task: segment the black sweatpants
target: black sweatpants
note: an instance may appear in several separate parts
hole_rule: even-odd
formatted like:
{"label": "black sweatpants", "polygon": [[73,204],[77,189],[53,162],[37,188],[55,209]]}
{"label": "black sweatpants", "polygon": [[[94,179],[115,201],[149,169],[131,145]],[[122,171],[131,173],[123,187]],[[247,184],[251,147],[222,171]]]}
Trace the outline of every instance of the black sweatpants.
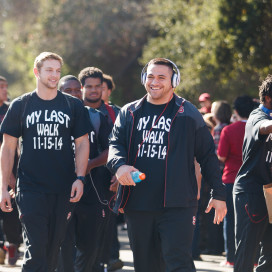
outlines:
{"label": "black sweatpants", "polygon": [[79,203],[76,208],[75,213],[73,219],[73,223],[75,231],[75,238],[77,250],[76,249],[75,272],[85,272],[94,271],[93,268],[98,254],[101,241],[100,241],[102,234],[102,227],[104,219],[104,213],[103,208],[101,204],[93,205]]}
{"label": "black sweatpants", "polygon": [[120,255],[119,253],[120,249],[120,244],[118,238],[118,232],[117,219],[117,215],[116,218],[113,222],[112,228],[113,234],[112,244],[110,254],[110,260],[114,260],[119,259]]}
{"label": "black sweatpants", "polygon": [[160,211],[125,211],[125,215],[127,220],[128,232],[131,248],[133,252],[135,272],[140,272],[192,272],[196,271],[192,257],[192,242],[195,225],[195,219],[197,207],[191,207],[187,208],[165,208]]}
{"label": "black sweatpants", "polygon": [[[2,219],[3,223],[3,229],[1,230],[5,236],[7,241],[10,243],[18,245],[22,243],[22,231],[21,224],[19,219],[18,210],[16,205],[15,202],[11,204],[13,208],[12,212],[4,212],[0,211],[0,219]],[[0,239],[0,240],[4,242],[3,235]]]}
{"label": "black sweatpants", "polygon": [[263,195],[260,195],[241,193],[234,195],[235,227],[235,238],[236,246],[234,270],[236,272],[252,272],[254,267],[255,258],[259,253],[259,245],[261,242],[261,253],[256,272],[272,272],[272,226],[268,222],[267,211],[265,201]]}
{"label": "black sweatpants", "polygon": [[70,195],[47,194],[27,191],[22,191],[17,193],[16,200],[18,206],[19,214],[23,230],[23,237],[25,246],[24,259],[22,270],[24,272],[50,272],[55,270],[58,260],[60,245],[64,238],[68,221],[72,211],[73,204],[69,202]]}
{"label": "black sweatpants", "polygon": [[110,260],[111,250],[113,240],[114,230],[114,224],[116,220],[116,214],[112,212],[109,208],[104,206],[103,208],[103,212],[105,215],[101,228],[101,233],[98,254],[95,263],[95,271],[99,269],[100,264],[108,264],[109,260]]}

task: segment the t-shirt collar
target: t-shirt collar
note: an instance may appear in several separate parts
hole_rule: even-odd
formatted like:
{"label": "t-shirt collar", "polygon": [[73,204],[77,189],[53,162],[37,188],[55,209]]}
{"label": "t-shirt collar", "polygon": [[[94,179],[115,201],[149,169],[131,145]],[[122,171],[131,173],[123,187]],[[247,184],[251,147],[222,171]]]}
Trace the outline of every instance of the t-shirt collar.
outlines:
{"label": "t-shirt collar", "polygon": [[272,118],[272,110],[271,110],[267,108],[262,104],[260,104],[259,107],[262,111],[266,113],[270,118],[271,120]]}

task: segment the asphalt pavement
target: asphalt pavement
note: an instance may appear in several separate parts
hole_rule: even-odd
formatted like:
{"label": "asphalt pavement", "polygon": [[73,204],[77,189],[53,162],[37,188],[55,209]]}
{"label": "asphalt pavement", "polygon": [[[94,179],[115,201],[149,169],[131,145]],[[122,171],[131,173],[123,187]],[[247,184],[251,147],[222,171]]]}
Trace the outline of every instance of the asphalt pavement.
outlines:
{"label": "asphalt pavement", "polygon": [[[232,268],[228,268],[220,267],[220,262],[224,261],[224,257],[222,256],[205,255],[201,255],[202,261],[195,261],[195,265],[197,269],[198,272],[232,272],[233,270]],[[127,232],[119,229],[119,240],[121,244],[120,259],[124,260],[124,267],[120,270],[115,271],[117,272],[133,272],[134,270],[132,253],[130,249],[127,234]],[[17,266],[0,265],[0,272],[17,272],[21,271],[22,258],[20,258],[17,262]],[[24,250],[21,247],[20,250]]]}

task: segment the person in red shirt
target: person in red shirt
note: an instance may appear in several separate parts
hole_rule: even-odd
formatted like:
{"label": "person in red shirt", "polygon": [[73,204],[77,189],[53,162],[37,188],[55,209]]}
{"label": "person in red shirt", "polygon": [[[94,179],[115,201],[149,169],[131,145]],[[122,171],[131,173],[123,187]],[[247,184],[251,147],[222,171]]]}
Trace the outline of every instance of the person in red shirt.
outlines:
{"label": "person in red shirt", "polygon": [[235,244],[234,225],[234,218],[233,199],[232,194],[233,186],[237,172],[242,164],[242,148],[245,129],[246,122],[250,113],[254,108],[254,103],[251,97],[245,95],[237,98],[234,103],[234,112],[237,121],[223,128],[220,138],[217,152],[219,160],[225,164],[223,172],[222,181],[226,184],[227,198],[227,206],[228,212],[224,220],[224,226],[223,224],[226,256],[226,261],[221,262],[221,266],[233,267],[234,263]]}

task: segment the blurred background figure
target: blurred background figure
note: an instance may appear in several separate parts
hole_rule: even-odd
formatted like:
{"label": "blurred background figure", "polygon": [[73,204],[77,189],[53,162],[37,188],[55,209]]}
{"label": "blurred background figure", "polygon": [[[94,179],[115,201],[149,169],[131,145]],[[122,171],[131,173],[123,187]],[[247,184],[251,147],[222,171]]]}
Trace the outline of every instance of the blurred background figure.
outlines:
{"label": "blurred background figure", "polygon": [[213,131],[215,126],[216,126],[216,123],[214,119],[212,114],[210,113],[206,113],[208,114],[204,114],[203,117],[203,118],[208,128],[212,135],[213,135]]}
{"label": "blurred background figure", "polygon": [[[18,248],[22,241],[21,230],[21,225],[19,219],[18,211],[14,199],[15,194],[14,193],[16,171],[18,159],[18,155],[16,151],[14,161],[14,165],[9,186],[9,189],[12,189],[14,191],[10,191],[13,199],[12,203],[13,211],[9,213],[6,213],[1,210],[0,211],[0,264],[5,264],[6,252],[9,254],[7,260],[9,265],[15,265],[19,257],[19,253]],[[10,105],[7,103],[8,97],[8,83],[6,78],[0,75],[0,125]],[[4,134],[0,133],[0,147],[3,140],[3,135]]]}
{"label": "blurred background figure", "polygon": [[[203,223],[206,227],[206,248],[205,253],[210,254],[221,255],[224,250],[223,226],[223,224],[217,225],[212,224],[213,214],[203,214]],[[214,128],[212,133],[215,145],[215,151],[217,155],[217,150],[219,142],[222,129],[226,126],[230,124],[230,120],[232,112],[231,107],[226,101],[216,101],[212,103],[211,112],[213,116],[213,119],[216,124]],[[209,198],[208,192],[210,191],[210,188],[204,188],[206,183],[202,183],[203,185],[201,198],[202,197],[204,198],[201,200],[205,202],[201,205],[206,205]],[[220,162],[220,168],[223,173],[224,164]]]}
{"label": "blurred background figure", "polygon": [[[213,131],[213,135],[216,151],[217,152],[218,145],[219,143],[220,137],[222,130],[225,126],[230,124],[230,121],[232,113],[230,105],[225,101],[216,101],[212,103],[211,112],[213,116],[213,118],[216,124]],[[222,162],[221,166],[221,170],[223,171],[224,165]]]}
{"label": "blurred background figure", "polygon": [[[210,187],[205,183],[202,184],[202,178],[200,166],[195,160],[195,170],[198,186],[198,209],[196,217],[196,223],[193,240],[192,247],[192,255],[194,260],[201,260],[200,254],[202,250],[203,251],[207,250],[206,245],[209,243],[207,242],[208,224],[206,217],[205,211],[210,195]],[[203,118],[211,134],[212,134],[214,128],[216,124],[211,113],[203,114]]]}
{"label": "blurred background figure", "polygon": [[112,93],[115,89],[115,84],[112,77],[110,75],[104,74],[103,75],[102,92],[102,100],[103,100],[105,104],[110,105],[113,109],[115,113],[116,117],[117,116],[121,108],[118,106],[114,104],[110,101],[110,97]]}
{"label": "blurred background figure", "polygon": [[210,113],[211,111],[211,107],[212,103],[211,101],[210,94],[208,93],[202,93],[199,97],[199,102],[201,106],[200,110],[199,110],[201,114],[203,114]]}
{"label": "blurred background figure", "polygon": [[245,130],[245,125],[250,113],[254,108],[254,103],[251,97],[245,95],[236,98],[234,102],[234,114],[236,122],[226,126],[223,128],[221,133],[217,153],[220,161],[225,164],[223,172],[222,181],[226,185],[227,197],[227,207],[228,211],[223,223],[224,237],[224,243],[226,255],[226,260],[221,263],[221,266],[229,267],[233,267],[234,263],[235,245],[234,222],[234,213],[232,192],[235,179],[237,173],[239,169],[242,164],[242,148]]}

